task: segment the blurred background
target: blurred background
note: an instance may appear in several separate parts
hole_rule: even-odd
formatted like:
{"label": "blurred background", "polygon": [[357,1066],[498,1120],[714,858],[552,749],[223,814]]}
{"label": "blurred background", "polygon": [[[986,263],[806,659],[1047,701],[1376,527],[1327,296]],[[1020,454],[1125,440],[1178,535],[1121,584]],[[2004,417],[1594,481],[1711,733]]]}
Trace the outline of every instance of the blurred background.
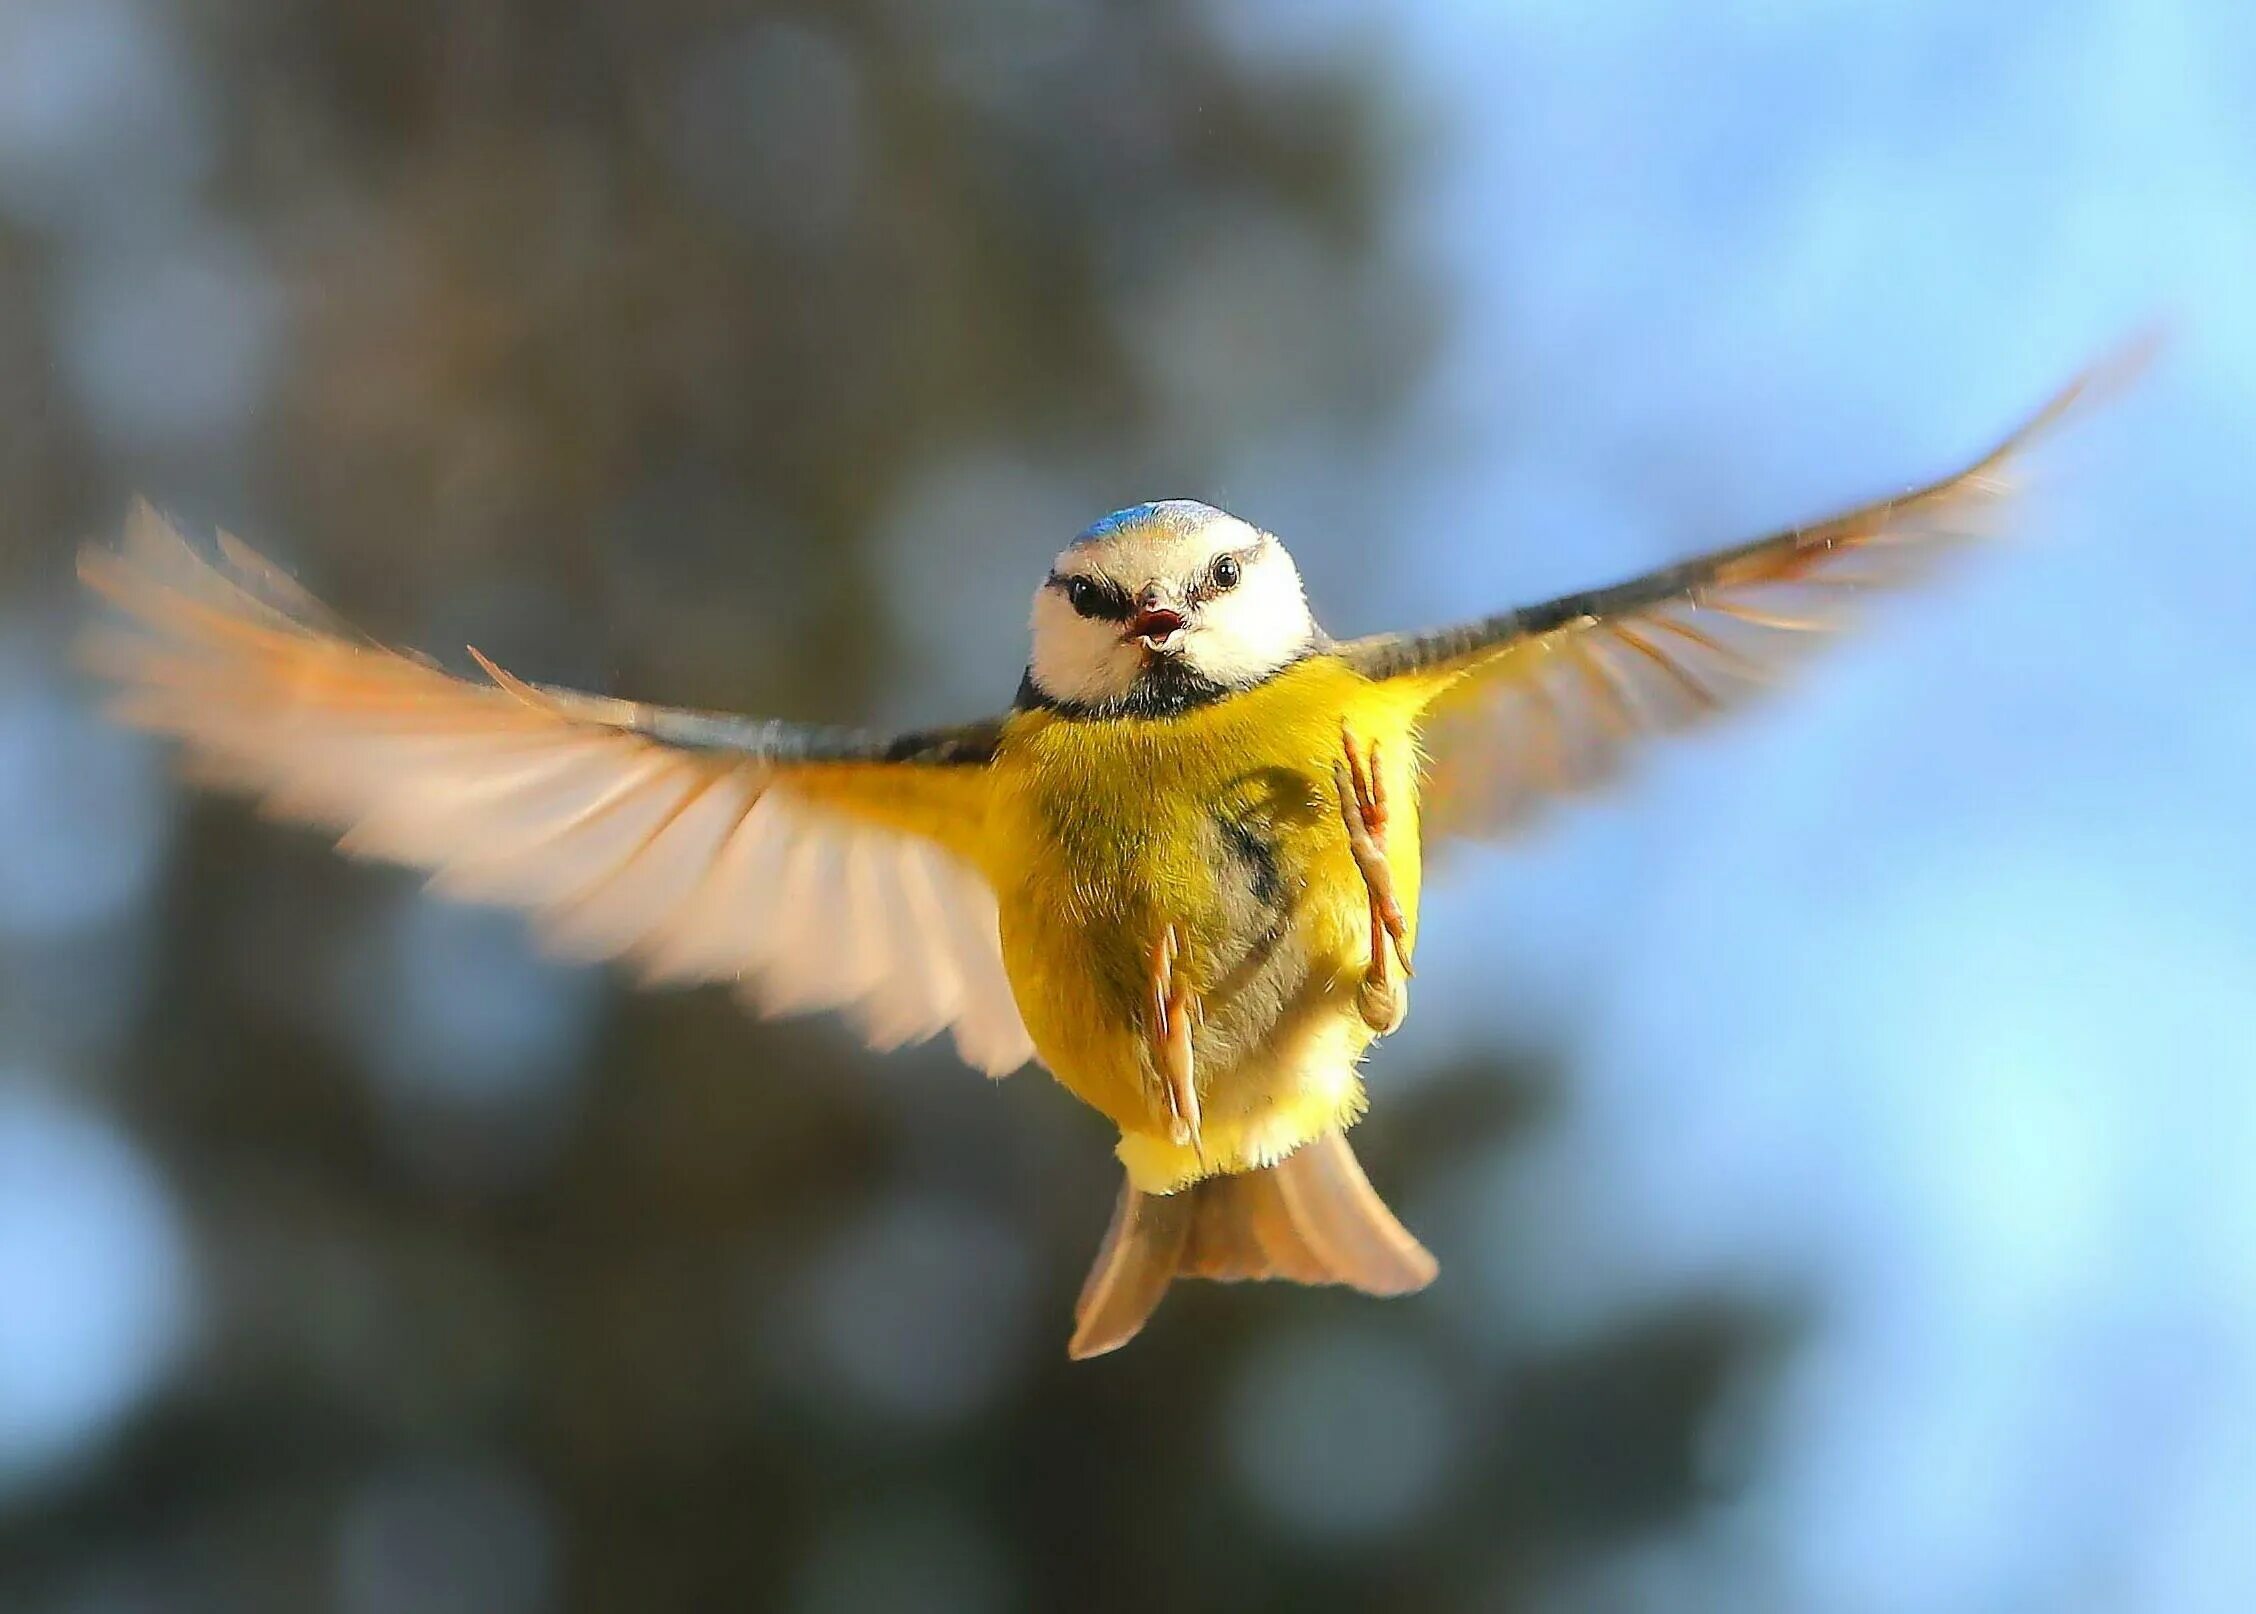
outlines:
{"label": "blurred background", "polygon": [[[1005,1610],[2240,1611],[2256,1591],[2256,651],[2248,444],[2256,359],[2256,14],[2223,0],[1797,6],[1245,0],[855,0],[851,3],[11,0],[0,6],[0,1609],[36,1614],[539,1614],[553,1610]],[[1008,700],[1032,583],[1075,529],[1137,499],[1201,496],[1287,536],[1336,632],[1433,622],[1617,576],[1951,469],[2102,348],[2161,313],[2177,340],[2141,391],[2048,448],[2017,540],[1895,605],[1769,710],[1648,758],[1636,789],[1454,862],[1431,899],[1415,1016],[1377,1055],[1360,1151],[1444,1270],[1415,1300],[1192,1286],[1122,1355],[1068,1367],[1068,1309],[1116,1186],[1105,1130],[1033,1072],[989,1086],[934,1047],[874,1058],[830,1020],[753,1025],[718,991],[650,997],[534,957],[519,929],[175,788],[162,754],[99,723],[68,667],[74,543],[115,531],[132,492],[245,535],[380,635],[584,686],[807,719],[949,720]]]}

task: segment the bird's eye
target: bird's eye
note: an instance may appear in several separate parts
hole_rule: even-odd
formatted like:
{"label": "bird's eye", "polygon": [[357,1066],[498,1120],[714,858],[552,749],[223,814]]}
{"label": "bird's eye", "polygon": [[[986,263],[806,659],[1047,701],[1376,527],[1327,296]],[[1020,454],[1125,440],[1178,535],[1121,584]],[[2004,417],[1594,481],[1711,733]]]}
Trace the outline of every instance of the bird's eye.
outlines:
{"label": "bird's eye", "polygon": [[1241,564],[1234,556],[1225,555],[1215,561],[1211,570],[1212,586],[1219,591],[1226,591],[1233,588],[1241,581]]}
{"label": "bird's eye", "polygon": [[1101,592],[1093,581],[1085,577],[1074,577],[1067,582],[1066,591],[1068,601],[1077,614],[1087,617],[1095,614],[1101,603]]}

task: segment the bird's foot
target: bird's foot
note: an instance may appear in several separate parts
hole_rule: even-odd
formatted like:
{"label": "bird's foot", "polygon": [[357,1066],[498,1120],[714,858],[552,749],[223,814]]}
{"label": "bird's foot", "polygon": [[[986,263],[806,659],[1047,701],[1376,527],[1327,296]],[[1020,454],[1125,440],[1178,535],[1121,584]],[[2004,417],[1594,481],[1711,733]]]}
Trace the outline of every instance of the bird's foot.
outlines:
{"label": "bird's foot", "polygon": [[1374,958],[1357,990],[1356,1005],[1358,1013],[1374,1035],[1385,1036],[1398,1029],[1406,1018],[1408,1005],[1408,982],[1396,976],[1381,954]]}
{"label": "bird's foot", "polygon": [[1342,735],[1343,756],[1333,764],[1341,815],[1354,859],[1368,891],[1370,914],[1370,960],[1358,996],[1358,1012],[1375,1033],[1386,1034],[1399,1026],[1407,1011],[1407,987],[1393,976],[1397,965],[1404,980],[1414,974],[1410,961],[1406,920],[1397,898],[1385,847],[1388,818],[1386,789],[1377,741],[1364,748],[1343,724]]}
{"label": "bird's foot", "polygon": [[1183,946],[1178,927],[1171,923],[1164,928],[1152,954],[1151,987],[1152,1023],[1155,1063],[1162,1080],[1162,1096],[1168,1111],[1170,1140],[1176,1144],[1200,1150],[1201,1114],[1196,1090],[1192,1032],[1204,1021],[1201,1004],[1174,968]]}

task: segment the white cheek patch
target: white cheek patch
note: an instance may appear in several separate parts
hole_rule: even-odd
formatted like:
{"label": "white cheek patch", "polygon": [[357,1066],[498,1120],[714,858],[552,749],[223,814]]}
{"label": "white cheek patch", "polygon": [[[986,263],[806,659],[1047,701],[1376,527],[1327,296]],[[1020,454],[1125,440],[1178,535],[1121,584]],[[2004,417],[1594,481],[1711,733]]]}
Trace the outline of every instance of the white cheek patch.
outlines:
{"label": "white cheek patch", "polygon": [[1036,596],[1033,609],[1031,670],[1038,686],[1053,699],[1096,705],[1123,699],[1133,690],[1142,667],[1142,651],[1122,639],[1119,625],[1105,619],[1081,617],[1056,589],[1045,586]]}
{"label": "white cheek patch", "polygon": [[1305,652],[1314,631],[1295,568],[1281,549],[1273,545],[1249,565],[1239,588],[1209,598],[1198,610],[1185,650],[1192,667],[1213,681],[1232,686],[1248,685],[1281,669]]}

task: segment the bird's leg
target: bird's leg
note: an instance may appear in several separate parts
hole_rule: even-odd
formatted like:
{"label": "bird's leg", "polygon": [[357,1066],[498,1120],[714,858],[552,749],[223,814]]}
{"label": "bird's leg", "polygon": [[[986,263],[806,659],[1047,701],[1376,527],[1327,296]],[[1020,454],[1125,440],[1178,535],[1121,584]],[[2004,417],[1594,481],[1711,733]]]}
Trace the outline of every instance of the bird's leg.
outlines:
{"label": "bird's leg", "polygon": [[1167,924],[1153,950],[1151,980],[1155,1063],[1160,1073],[1170,1122],[1170,1138],[1176,1145],[1200,1149],[1201,1114],[1195,1084],[1192,1033],[1204,1019],[1201,1004],[1174,968],[1182,946],[1177,926]]}
{"label": "bird's leg", "polygon": [[1377,741],[1365,749],[1344,724],[1342,730],[1343,757],[1333,764],[1341,814],[1353,856],[1367,888],[1370,911],[1370,960],[1358,998],[1358,1011],[1373,1030],[1383,1035],[1398,1027],[1407,1011],[1407,986],[1392,977],[1397,963],[1404,979],[1412,975],[1405,918],[1395,894],[1390,864],[1386,858],[1387,796]]}

